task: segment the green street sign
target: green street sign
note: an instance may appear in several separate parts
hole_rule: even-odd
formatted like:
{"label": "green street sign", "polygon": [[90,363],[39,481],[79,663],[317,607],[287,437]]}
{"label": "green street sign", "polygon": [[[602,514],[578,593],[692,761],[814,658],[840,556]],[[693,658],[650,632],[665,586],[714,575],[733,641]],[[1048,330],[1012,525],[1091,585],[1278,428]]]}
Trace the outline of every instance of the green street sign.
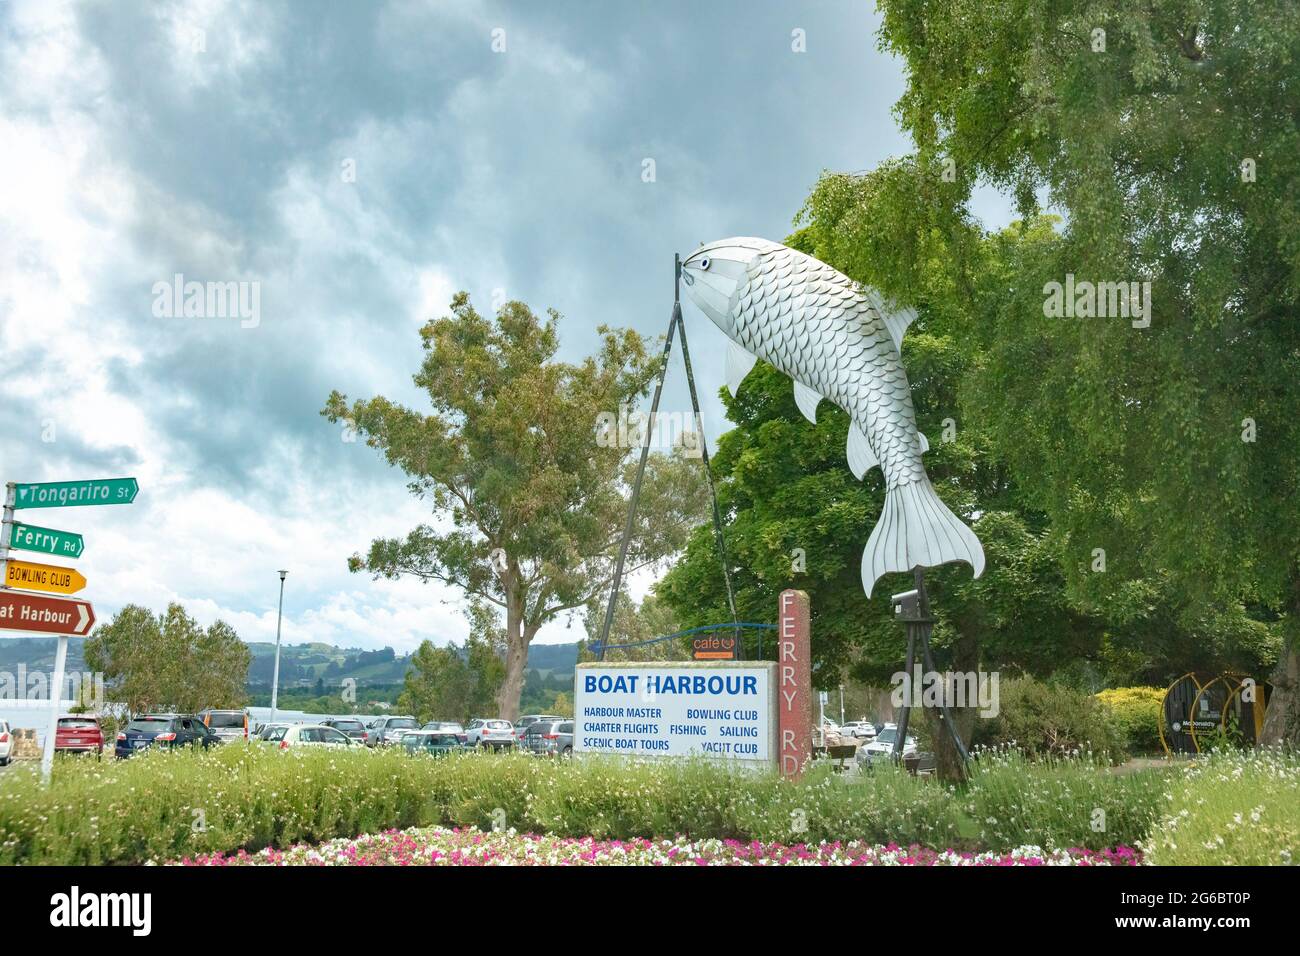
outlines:
{"label": "green street sign", "polygon": [[12,526],[10,548],[75,558],[80,557],[84,549],[84,542],[81,534],[27,525],[16,521]]}
{"label": "green street sign", "polygon": [[121,504],[130,504],[139,490],[135,477],[78,481],[25,484],[16,484],[15,509]]}

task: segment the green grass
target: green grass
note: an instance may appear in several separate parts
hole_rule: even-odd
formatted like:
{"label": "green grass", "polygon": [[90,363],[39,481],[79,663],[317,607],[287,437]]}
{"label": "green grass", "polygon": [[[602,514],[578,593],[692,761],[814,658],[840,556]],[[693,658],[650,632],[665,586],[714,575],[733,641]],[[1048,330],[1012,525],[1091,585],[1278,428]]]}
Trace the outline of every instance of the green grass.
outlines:
{"label": "green grass", "polygon": [[0,785],[0,863],[100,864],[157,861],[198,853],[290,845],[414,825],[501,826],[572,836],[631,837],[686,836],[814,842],[850,838],[946,847],[959,840],[960,811],[946,790],[892,769],[849,782],[820,768],[796,782],[702,761],[543,760],[523,755],[462,754],[446,758],[411,757],[400,751],[360,752],[315,751],[284,754],[259,746],[227,745],[208,753],[152,751],[121,762],[58,759],[52,788],[41,788],[35,766],[15,766]]}
{"label": "green grass", "polygon": [[1300,756],[1273,751],[1246,752],[1219,752],[1197,761],[1177,775],[1165,799],[1162,820],[1142,846],[1151,862],[1164,865],[1300,865]]}
{"label": "green grass", "polygon": [[288,846],[412,826],[506,827],[561,836],[730,838],[790,843],[853,840],[944,848],[1003,850],[1030,843],[1046,848],[1145,846],[1157,862],[1282,862],[1280,851],[1289,848],[1300,858],[1300,767],[1295,756],[1221,756],[1185,772],[1164,768],[1116,774],[1087,756],[1032,763],[1015,754],[985,754],[961,790],[885,766],[863,775],[841,776],[819,767],[797,782],[697,760],[640,762],[615,759],[544,760],[522,755],[463,754],[447,758],[409,757],[403,751],[282,753],[263,746],[227,745],[208,753],[153,751],[122,762],[58,758],[52,788],[41,787],[36,766],[14,766],[0,780],[0,864],[94,864],[160,861],[211,852]]}
{"label": "green grass", "polygon": [[978,828],[977,841],[987,849],[1004,850],[1030,842],[1048,849],[1088,848],[1099,849],[1121,845],[1135,846],[1156,824],[1171,771],[1164,768],[1115,774],[1106,762],[1087,754],[1071,759],[1052,758],[1032,763],[1015,751],[985,752],[976,765],[962,799],[970,819]]}

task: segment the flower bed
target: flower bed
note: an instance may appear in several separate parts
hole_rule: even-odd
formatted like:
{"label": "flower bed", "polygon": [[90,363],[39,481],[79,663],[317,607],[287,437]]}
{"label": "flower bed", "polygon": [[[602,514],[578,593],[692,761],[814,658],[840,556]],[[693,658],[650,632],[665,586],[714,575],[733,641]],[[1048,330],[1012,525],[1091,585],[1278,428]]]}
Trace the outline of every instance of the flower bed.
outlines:
{"label": "flower bed", "polygon": [[284,851],[269,849],[255,853],[213,854],[180,860],[178,865],[215,866],[525,865],[829,866],[1135,866],[1141,862],[1140,854],[1125,846],[1098,851],[1077,848],[1049,851],[1033,846],[1022,846],[1005,853],[976,853],[851,842],[791,845],[713,839],[692,841],[681,837],[671,840],[569,838],[517,833],[514,829],[484,832],[474,828],[450,829],[435,827],[392,830],[353,839],[336,839],[320,845],[297,845]]}

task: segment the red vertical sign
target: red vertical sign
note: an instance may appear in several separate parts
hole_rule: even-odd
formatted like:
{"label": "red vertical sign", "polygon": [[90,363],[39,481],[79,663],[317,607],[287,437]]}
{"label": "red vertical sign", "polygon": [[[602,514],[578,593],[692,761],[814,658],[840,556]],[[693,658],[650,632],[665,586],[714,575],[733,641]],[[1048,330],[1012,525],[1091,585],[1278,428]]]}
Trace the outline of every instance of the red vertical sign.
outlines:
{"label": "red vertical sign", "polygon": [[779,595],[778,640],[777,645],[779,754],[781,775],[789,777],[798,777],[812,758],[812,690],[811,685],[809,600],[805,591],[787,590]]}

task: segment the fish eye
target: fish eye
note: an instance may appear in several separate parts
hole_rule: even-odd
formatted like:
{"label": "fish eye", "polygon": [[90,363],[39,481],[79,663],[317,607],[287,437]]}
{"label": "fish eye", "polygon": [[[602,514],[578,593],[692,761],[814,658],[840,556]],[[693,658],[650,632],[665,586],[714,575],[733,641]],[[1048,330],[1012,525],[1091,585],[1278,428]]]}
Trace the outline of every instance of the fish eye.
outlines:
{"label": "fish eye", "polygon": [[711,260],[707,257],[700,259],[699,266],[701,270],[708,270],[710,266]]}

